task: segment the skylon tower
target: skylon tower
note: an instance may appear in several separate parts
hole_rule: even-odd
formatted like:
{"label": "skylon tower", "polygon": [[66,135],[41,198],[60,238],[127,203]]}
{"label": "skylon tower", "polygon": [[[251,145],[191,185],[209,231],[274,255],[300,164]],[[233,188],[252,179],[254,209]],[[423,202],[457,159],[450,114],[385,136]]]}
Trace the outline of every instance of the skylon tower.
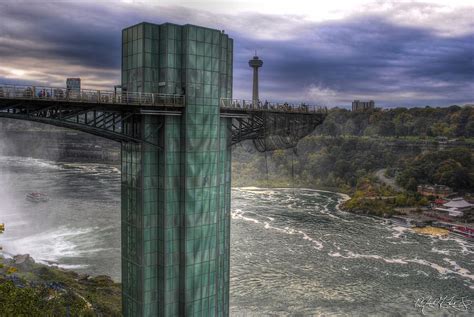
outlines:
{"label": "skylon tower", "polygon": [[254,69],[253,70],[253,81],[252,100],[253,104],[257,104],[259,100],[259,85],[258,72],[258,68],[262,67],[263,66],[263,62],[259,57],[255,55],[250,61],[249,59],[249,66]]}

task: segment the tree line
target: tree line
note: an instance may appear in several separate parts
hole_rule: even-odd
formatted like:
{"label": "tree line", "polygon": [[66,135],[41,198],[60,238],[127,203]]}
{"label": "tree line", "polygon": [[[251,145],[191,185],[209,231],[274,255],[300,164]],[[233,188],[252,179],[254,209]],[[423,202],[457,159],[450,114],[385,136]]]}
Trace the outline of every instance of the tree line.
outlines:
{"label": "tree line", "polygon": [[[238,186],[243,185],[274,186],[303,186],[341,190],[348,192],[355,189],[358,183],[383,167],[395,172],[398,183],[406,189],[414,192],[417,184],[444,184],[463,191],[473,191],[474,183],[473,143],[474,131],[474,107],[451,106],[446,108],[401,108],[386,110],[377,109],[365,112],[353,112],[342,109],[332,109],[323,123],[310,135],[300,141],[295,152],[291,150],[278,150],[264,154],[252,150],[251,142],[235,147],[233,154],[233,185]],[[407,139],[407,144],[412,141],[427,139],[440,136],[448,138],[456,138],[463,141],[459,147],[446,149],[409,146],[404,147],[394,146],[392,140]]]}

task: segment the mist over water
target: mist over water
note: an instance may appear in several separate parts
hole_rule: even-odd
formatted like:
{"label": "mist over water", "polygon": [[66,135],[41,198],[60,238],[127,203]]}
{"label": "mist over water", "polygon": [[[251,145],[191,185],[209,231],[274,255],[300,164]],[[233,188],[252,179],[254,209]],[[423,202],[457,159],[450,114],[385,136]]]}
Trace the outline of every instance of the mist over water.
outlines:
{"label": "mist over water", "polygon": [[[38,262],[56,264],[62,267],[93,274],[108,274],[119,280],[120,273],[120,174],[118,169],[110,166],[93,164],[58,164],[43,160],[18,157],[0,157],[0,220],[7,225],[2,240],[3,249],[10,254],[21,254],[28,253]],[[49,195],[50,201],[43,203],[36,203],[25,200],[25,194],[37,191]]]}
{"label": "mist over water", "polygon": [[[392,225],[383,225],[381,220],[341,212],[337,206],[345,197],[335,193],[302,189],[282,189],[234,188],[232,194],[231,263],[231,316],[291,315],[322,315],[326,316],[343,315],[383,315],[420,316],[419,309],[414,307],[415,300],[421,297],[458,296],[474,300],[474,245],[459,238],[436,238],[414,234],[405,228]],[[0,157],[0,222],[5,222],[7,228],[0,242],[8,254],[29,253],[38,261],[51,263],[83,273],[111,275],[115,280],[120,280],[120,171],[115,167],[96,164],[62,164],[42,160],[14,157]],[[25,200],[25,193],[41,190],[52,198],[47,203],[33,203]],[[429,314],[442,316],[447,310],[433,310]]]}

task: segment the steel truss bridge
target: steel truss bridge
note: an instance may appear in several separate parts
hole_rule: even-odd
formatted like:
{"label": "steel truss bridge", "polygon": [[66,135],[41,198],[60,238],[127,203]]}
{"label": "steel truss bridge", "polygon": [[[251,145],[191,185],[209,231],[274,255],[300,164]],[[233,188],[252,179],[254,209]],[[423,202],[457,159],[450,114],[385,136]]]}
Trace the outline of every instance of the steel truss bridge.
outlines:
{"label": "steel truss bridge", "polygon": [[[0,84],[0,117],[33,121],[81,131],[121,142],[146,142],[144,136],[140,135],[139,131],[131,131],[124,129],[124,122],[142,114],[165,116],[181,116],[185,105],[185,96],[162,94],[106,91],[96,90],[70,90],[63,88]],[[220,99],[220,116],[233,118],[231,141],[233,145],[245,140],[251,140],[258,151],[268,151],[280,148],[291,148],[296,146],[299,140],[313,131],[318,125],[322,123],[327,113],[326,108],[302,104],[274,103],[227,99]]]}

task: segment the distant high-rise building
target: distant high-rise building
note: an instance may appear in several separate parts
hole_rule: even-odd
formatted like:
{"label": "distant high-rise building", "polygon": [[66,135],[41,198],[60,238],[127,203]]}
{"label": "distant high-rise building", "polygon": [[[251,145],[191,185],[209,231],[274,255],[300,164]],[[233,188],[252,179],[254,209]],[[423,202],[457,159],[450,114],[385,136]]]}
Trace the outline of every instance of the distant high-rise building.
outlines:
{"label": "distant high-rise building", "polygon": [[81,79],[79,78],[67,78],[66,82],[67,90],[70,91],[80,91],[81,89]]}
{"label": "distant high-rise building", "polygon": [[354,100],[352,103],[352,111],[363,111],[370,110],[375,108],[375,104],[373,100],[368,101],[364,101]]}

